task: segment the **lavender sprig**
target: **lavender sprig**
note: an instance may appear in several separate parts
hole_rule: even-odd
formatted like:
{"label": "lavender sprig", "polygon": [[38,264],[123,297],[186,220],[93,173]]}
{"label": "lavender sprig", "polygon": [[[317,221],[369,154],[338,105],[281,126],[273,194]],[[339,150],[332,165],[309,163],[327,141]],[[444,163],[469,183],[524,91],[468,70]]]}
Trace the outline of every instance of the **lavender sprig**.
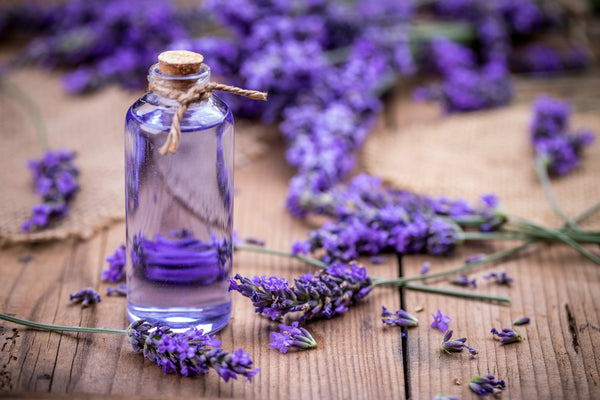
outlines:
{"label": "lavender sprig", "polygon": [[101,298],[97,291],[90,287],[80,290],[70,295],[70,301],[73,303],[81,303],[81,307],[87,307],[95,303],[101,302]]}
{"label": "lavender sprig", "polygon": [[144,357],[159,365],[165,373],[173,372],[187,377],[197,375],[203,375],[208,373],[209,369],[213,369],[227,382],[230,378],[237,379],[238,374],[244,376],[249,381],[261,370],[252,368],[253,362],[250,358],[248,353],[244,353],[242,348],[230,353],[220,348],[221,344],[215,337],[204,334],[202,330],[198,330],[193,328],[179,334],[172,332],[170,328],[151,324],[143,320],[132,323],[127,330],[129,341],[135,351],[143,353]]}
{"label": "lavender sprig", "polygon": [[523,339],[521,334],[509,328],[503,328],[502,331],[498,331],[496,328],[492,328],[491,333],[497,336],[501,344],[507,344],[521,341]]}
{"label": "lavender sprig", "polygon": [[452,330],[447,330],[444,335],[441,344],[442,349],[448,354],[452,352],[461,352],[464,348],[468,349],[471,357],[473,357],[478,354],[477,350],[468,346],[465,342],[466,342],[467,338],[463,337],[455,339],[451,339],[453,332]]}
{"label": "lavender sprig", "polygon": [[290,312],[300,312],[302,320],[328,319],[347,311],[348,307],[366,296],[372,290],[372,283],[364,268],[354,264],[345,265],[340,263],[330,266],[314,275],[310,273],[294,279],[295,286],[290,287],[286,279],[276,277],[256,276],[252,279],[245,278],[238,274],[234,278],[230,278],[230,290],[235,290],[251,300],[257,313],[262,313],[274,320],[279,318]]}
{"label": "lavender sprig", "polygon": [[151,324],[142,320],[134,322],[126,330],[65,326],[46,324],[30,321],[0,313],[0,319],[37,329],[59,332],[79,332],[127,335],[133,349],[137,352],[142,352],[145,357],[159,365],[166,373],[175,372],[184,376],[190,376],[208,373],[210,369],[214,369],[227,382],[230,378],[237,379],[238,375],[246,377],[249,382],[261,369],[252,369],[253,363],[248,354],[239,349],[232,354],[220,348],[221,343],[212,336],[206,335],[202,331],[193,328],[182,333],[171,332],[170,328]]}
{"label": "lavender sprig", "polygon": [[79,188],[76,178],[78,174],[78,170],[74,164],[75,152],[64,149],[56,151],[47,150],[42,158],[29,160],[28,165],[36,184],[36,193],[42,196],[42,203],[37,205],[32,208],[33,216],[24,222],[21,227],[23,232],[30,232],[36,229],[45,228],[52,220],[59,219],[67,215],[69,210],[69,203],[74,199],[75,195]]}
{"label": "lavender sprig", "polygon": [[469,385],[470,389],[480,396],[487,396],[490,394],[496,395],[500,393],[506,386],[505,382],[501,380],[496,381],[494,375],[483,375],[471,378]]}
{"label": "lavender sprig", "polygon": [[299,322],[294,320],[291,325],[279,324],[280,332],[271,332],[270,337],[271,341],[269,345],[271,348],[279,350],[285,354],[290,346],[302,349],[314,348],[318,345],[311,334],[303,327],[298,328]]}
{"label": "lavender sprig", "polygon": [[417,327],[419,320],[404,310],[400,309],[397,310],[393,313],[388,310],[385,306],[382,306],[382,323],[389,325],[394,325],[404,327]]}

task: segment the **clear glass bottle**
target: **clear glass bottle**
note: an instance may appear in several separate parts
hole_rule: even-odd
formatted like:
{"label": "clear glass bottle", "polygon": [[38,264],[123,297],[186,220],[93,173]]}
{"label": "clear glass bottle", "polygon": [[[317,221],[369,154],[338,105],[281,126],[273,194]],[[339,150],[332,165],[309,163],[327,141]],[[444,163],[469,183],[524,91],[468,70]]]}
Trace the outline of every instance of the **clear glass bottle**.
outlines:
{"label": "clear glass bottle", "polygon": [[[182,330],[193,327],[213,332],[225,326],[231,317],[231,296],[228,290],[228,280],[232,265],[232,255],[234,144],[234,126],[232,114],[226,104],[214,95],[204,101],[190,105],[181,122],[181,137],[178,150],[173,154],[160,155],[159,149],[166,140],[175,112],[179,106],[178,102],[151,91],[145,94],[129,108],[125,124],[125,172],[127,244],[127,310],[130,321],[142,319],[159,322],[176,330]],[[149,81],[168,87],[184,88],[192,84],[207,84],[210,80],[210,68],[202,63],[198,71],[187,75],[166,75],[156,63],[149,70]]]}

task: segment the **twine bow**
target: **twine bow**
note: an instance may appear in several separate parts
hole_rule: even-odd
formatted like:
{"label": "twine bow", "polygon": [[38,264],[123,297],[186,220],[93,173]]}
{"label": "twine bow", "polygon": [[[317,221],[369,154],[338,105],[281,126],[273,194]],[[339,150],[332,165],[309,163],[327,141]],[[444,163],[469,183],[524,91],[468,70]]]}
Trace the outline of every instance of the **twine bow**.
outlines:
{"label": "twine bow", "polygon": [[154,82],[149,82],[149,89],[165,97],[177,100],[179,106],[173,117],[173,120],[166,140],[159,150],[160,154],[164,155],[168,152],[175,153],[178,148],[181,135],[181,131],[180,124],[190,104],[196,103],[206,100],[211,96],[213,91],[223,91],[257,100],[267,101],[267,93],[258,91],[244,89],[214,82],[210,82],[204,85],[195,85],[186,90],[181,90],[174,88],[168,88],[160,85]]}

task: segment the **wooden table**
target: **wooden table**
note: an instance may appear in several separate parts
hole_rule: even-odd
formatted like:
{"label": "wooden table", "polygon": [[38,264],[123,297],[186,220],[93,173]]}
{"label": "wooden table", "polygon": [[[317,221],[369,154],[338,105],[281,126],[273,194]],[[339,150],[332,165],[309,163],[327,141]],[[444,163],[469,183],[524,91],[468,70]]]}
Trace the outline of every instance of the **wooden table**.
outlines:
{"label": "wooden table", "polygon": [[[214,372],[202,377],[186,378],[164,374],[157,366],[134,352],[124,336],[103,334],[48,333],[0,321],[0,397],[39,397],[61,398],[73,395],[90,398],[202,398],[313,399],[432,399],[436,394],[453,395],[466,399],[478,398],[467,386],[472,376],[489,373],[507,382],[504,399],[600,398],[600,268],[570,249],[560,246],[536,245],[494,269],[504,269],[516,279],[511,287],[499,286],[480,280],[481,291],[511,297],[510,306],[391,288],[378,288],[343,316],[308,325],[319,345],[310,351],[291,351],[285,355],[268,347],[270,332],[278,329],[275,323],[256,314],[249,300],[234,292],[234,313],[230,324],[217,335],[226,349],[244,348],[261,370],[251,384],[243,380],[224,383]],[[44,323],[124,329],[127,325],[124,298],[103,296],[100,304],[84,309],[69,303],[69,294],[90,285],[103,294],[109,285],[99,279],[107,257],[125,239],[124,223],[117,223],[86,241],[72,240],[34,245],[16,245],[0,249],[0,311]],[[288,250],[295,239],[305,238],[306,230],[316,226],[316,220],[297,220],[285,211],[283,203],[292,169],[285,164],[282,145],[276,142],[265,156],[236,171],[235,224],[238,233],[264,239],[269,248]],[[389,256],[383,265],[373,265],[363,259],[371,275],[379,277],[418,275],[423,260],[431,260],[437,270],[460,265],[466,255],[501,249],[500,244],[463,247],[451,258]],[[245,275],[278,275],[291,279],[310,270],[308,265],[287,258],[243,252],[235,254],[234,273]],[[447,355],[440,348],[442,333],[430,327],[431,315],[439,309],[451,317],[455,335],[468,336],[468,343],[480,352],[474,359],[463,353]],[[394,310],[402,307],[420,318],[420,324],[402,337],[400,328],[384,326],[381,321],[381,306]],[[526,337],[521,343],[501,345],[491,337],[490,328],[510,327],[513,319],[528,315],[533,322],[517,329]],[[474,274],[481,278],[483,269]]]}

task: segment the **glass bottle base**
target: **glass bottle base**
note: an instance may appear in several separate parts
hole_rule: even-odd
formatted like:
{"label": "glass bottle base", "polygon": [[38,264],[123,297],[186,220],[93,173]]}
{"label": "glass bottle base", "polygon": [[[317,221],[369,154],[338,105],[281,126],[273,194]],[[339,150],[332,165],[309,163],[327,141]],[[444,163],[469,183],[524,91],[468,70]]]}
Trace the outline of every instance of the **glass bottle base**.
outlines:
{"label": "glass bottle base", "polygon": [[232,304],[229,302],[221,305],[198,308],[186,308],[182,307],[172,308],[143,307],[128,303],[127,308],[128,317],[131,322],[143,319],[151,323],[159,323],[163,326],[169,326],[173,332],[182,332],[191,328],[201,329],[206,333],[213,333],[218,331],[227,325],[231,317],[231,312]]}

